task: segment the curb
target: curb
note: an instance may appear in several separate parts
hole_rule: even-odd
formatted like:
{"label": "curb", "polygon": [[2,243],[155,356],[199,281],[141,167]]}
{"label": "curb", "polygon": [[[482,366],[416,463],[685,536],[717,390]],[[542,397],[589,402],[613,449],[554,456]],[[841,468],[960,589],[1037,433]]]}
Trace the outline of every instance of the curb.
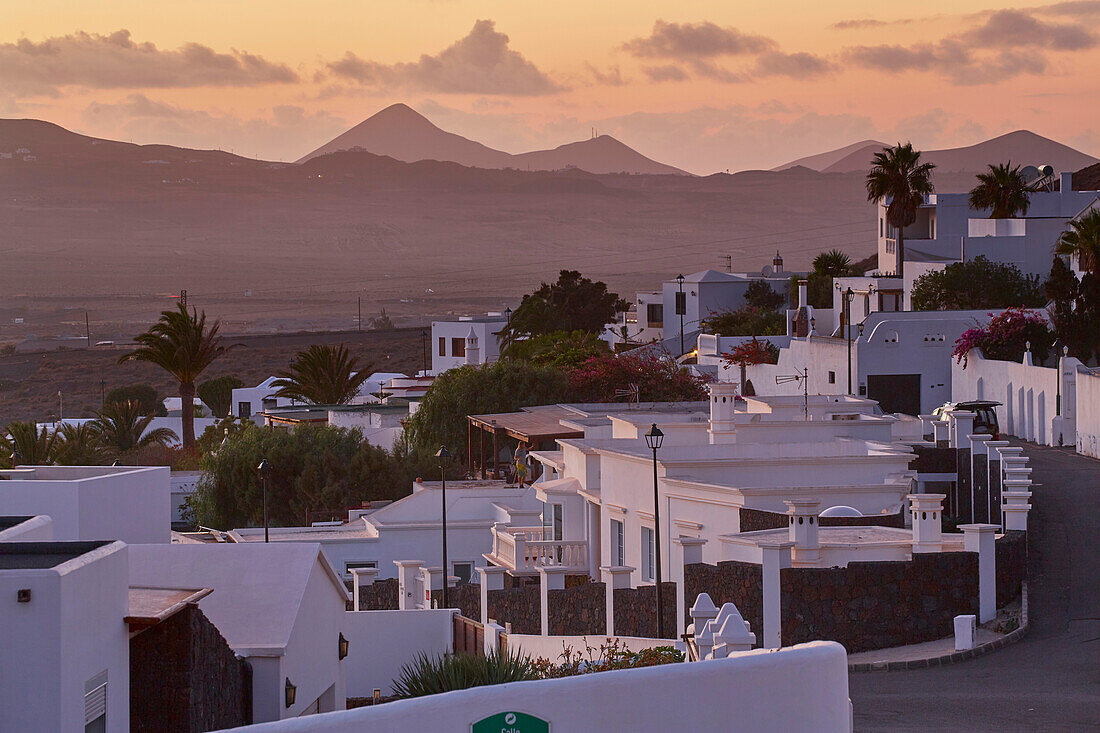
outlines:
{"label": "curb", "polygon": [[1020,627],[1000,638],[967,650],[957,651],[952,653],[924,659],[889,662],[879,662],[848,664],[849,673],[864,672],[897,671],[929,668],[949,665],[976,658],[998,650],[1017,642],[1025,636],[1029,628],[1027,586],[1026,580],[1021,585],[1021,623]]}

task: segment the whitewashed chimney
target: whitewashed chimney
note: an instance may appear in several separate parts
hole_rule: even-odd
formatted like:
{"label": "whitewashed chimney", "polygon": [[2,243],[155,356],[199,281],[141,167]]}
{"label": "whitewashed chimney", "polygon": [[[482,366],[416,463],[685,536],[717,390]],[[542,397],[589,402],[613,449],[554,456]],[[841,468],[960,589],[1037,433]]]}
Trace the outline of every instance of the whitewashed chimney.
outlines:
{"label": "whitewashed chimney", "polygon": [[479,339],[473,327],[471,327],[465,339],[465,363],[468,365],[476,365],[481,363],[480,352]]}
{"label": "whitewashed chimney", "polygon": [[728,444],[736,442],[736,426],[734,420],[736,401],[738,386],[735,382],[713,382],[710,387],[710,405],[711,411],[709,432],[711,444]]}
{"label": "whitewashed chimney", "polygon": [[910,494],[908,498],[911,504],[913,541],[912,545],[914,553],[921,553],[940,552],[942,548],[942,504],[946,497],[946,494]]}
{"label": "whitewashed chimney", "polygon": [[818,518],[821,502],[815,499],[798,499],[784,502],[788,507],[789,527],[789,541],[794,543],[791,556],[792,566],[796,567],[817,566],[821,561]]}

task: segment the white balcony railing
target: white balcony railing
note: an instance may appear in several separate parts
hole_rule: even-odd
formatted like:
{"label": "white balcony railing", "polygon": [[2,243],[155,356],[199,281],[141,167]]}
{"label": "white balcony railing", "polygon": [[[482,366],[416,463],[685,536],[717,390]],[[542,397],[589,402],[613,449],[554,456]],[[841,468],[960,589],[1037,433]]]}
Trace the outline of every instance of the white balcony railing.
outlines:
{"label": "white balcony railing", "polygon": [[515,527],[496,523],[493,528],[493,544],[491,555],[493,562],[518,573],[536,573],[539,567],[562,567],[588,572],[588,550],[586,541],[544,539],[548,534],[547,529],[541,526],[529,527]]}

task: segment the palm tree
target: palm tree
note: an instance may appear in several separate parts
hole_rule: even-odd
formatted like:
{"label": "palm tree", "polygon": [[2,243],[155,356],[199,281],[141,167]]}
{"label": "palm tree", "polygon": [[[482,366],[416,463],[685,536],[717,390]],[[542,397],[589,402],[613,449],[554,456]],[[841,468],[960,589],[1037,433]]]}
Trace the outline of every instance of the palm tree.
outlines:
{"label": "palm tree", "polygon": [[5,459],[12,455],[18,456],[11,462],[21,465],[50,465],[55,461],[59,444],[57,432],[50,433],[44,426],[40,431],[33,421],[21,422],[17,421],[7,424],[7,436],[0,435],[0,448]]}
{"label": "palm tree", "polygon": [[183,445],[185,449],[192,449],[195,443],[194,424],[194,400],[196,380],[211,363],[232,348],[221,345],[221,338],[217,336],[220,324],[216,321],[208,330],[205,313],[197,314],[193,308],[189,313],[186,306],[180,303],[175,310],[162,312],[159,321],[134,339],[140,347],[121,358],[120,363],[129,360],[145,361],[155,364],[171,374],[179,383],[178,395],[181,399],[182,415]]}
{"label": "palm tree", "polygon": [[979,182],[969,193],[969,207],[974,210],[991,209],[990,219],[1014,218],[1018,215],[1026,216],[1030,204],[1029,195],[1034,190],[1023,177],[1020,166],[1013,167],[1010,161],[1008,164],[988,165],[989,171],[976,175]]}
{"label": "palm tree", "polygon": [[1093,209],[1086,214],[1069,222],[1069,228],[1062,233],[1055,249],[1056,254],[1073,256],[1077,258],[1079,268],[1095,277],[1100,275],[1100,209]]}
{"label": "palm tree", "polygon": [[904,245],[903,228],[915,223],[917,211],[926,196],[935,191],[930,176],[936,165],[929,163],[920,163],[920,151],[914,150],[911,143],[899,144],[874,154],[871,168],[866,177],[865,183],[869,201],[877,204],[887,200],[886,219],[897,231],[897,275],[902,277],[904,268]]}
{"label": "palm tree", "polygon": [[336,405],[348,403],[357,396],[360,387],[369,377],[372,364],[367,364],[360,368],[357,357],[351,357],[346,347],[342,344],[337,346],[325,345],[311,345],[308,350],[299,352],[286,370],[277,374],[280,378],[272,382],[272,386],[279,388],[275,395],[313,404]]}
{"label": "palm tree", "polygon": [[109,403],[96,413],[97,417],[92,423],[103,445],[114,452],[125,453],[135,449],[153,445],[166,445],[178,439],[174,431],[167,428],[148,429],[155,415],[142,415],[141,405],[132,401]]}
{"label": "palm tree", "polygon": [[816,256],[812,262],[814,272],[831,278],[848,276],[851,271],[851,261],[849,257],[839,250],[834,249],[827,252],[823,252]]}
{"label": "palm tree", "polygon": [[93,421],[78,423],[63,423],[59,429],[60,443],[57,452],[57,462],[62,465],[99,465],[105,453],[100,434]]}

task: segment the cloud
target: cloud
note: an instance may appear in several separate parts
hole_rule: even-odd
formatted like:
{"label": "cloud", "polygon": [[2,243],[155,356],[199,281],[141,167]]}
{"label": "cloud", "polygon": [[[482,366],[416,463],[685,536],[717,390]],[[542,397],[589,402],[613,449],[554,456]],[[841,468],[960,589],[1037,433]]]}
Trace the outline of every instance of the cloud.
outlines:
{"label": "cloud", "polygon": [[834,30],[859,30],[897,25],[905,25],[913,23],[915,19],[909,18],[905,18],[893,20],[885,20],[869,18],[861,19],[849,19],[836,22],[828,26]]}
{"label": "cloud", "polygon": [[685,81],[690,78],[686,71],[675,65],[670,65],[650,66],[646,66],[642,68],[643,73],[653,82],[681,81]]}
{"label": "cloud", "polygon": [[607,71],[601,71],[589,62],[585,62],[585,67],[594,80],[596,84],[611,86],[621,86],[626,83],[623,77],[619,65],[613,65],[608,67]]}
{"label": "cloud", "polygon": [[349,51],[343,58],[327,64],[328,72],[337,77],[367,86],[384,88],[403,87],[442,93],[497,95],[542,95],[561,91],[561,87],[518,52],[510,48],[508,36],[495,30],[494,21],[478,20],[469,34],[434,56],[425,54],[414,62],[388,64],[362,59]]}
{"label": "cloud", "polygon": [[1097,43],[1097,38],[1093,33],[1080,25],[1051,23],[1040,20],[1026,12],[1012,9],[993,11],[982,25],[961,34],[961,41],[983,48],[1014,48],[1027,47],[1066,51],[1082,50],[1094,47]]}
{"label": "cloud", "polygon": [[761,35],[746,34],[733,27],[722,27],[708,21],[682,24],[656,20],[649,36],[636,38],[624,43],[622,48],[638,58],[670,58],[674,59],[697,58],[710,58],[719,56],[759,54],[772,49],[777,44],[771,39]]}
{"label": "cloud", "polygon": [[1042,14],[1056,15],[1061,16],[1072,16],[1076,17],[1100,14],[1100,0],[1071,0],[1067,2],[1061,2],[1048,5],[1029,8],[1029,10]]}
{"label": "cloud", "polygon": [[753,73],[756,77],[777,75],[785,76],[795,79],[802,79],[815,78],[828,73],[833,70],[832,64],[823,58],[809,53],[801,52],[788,54],[778,51],[770,51],[758,57]]}
{"label": "cloud", "polygon": [[27,95],[58,95],[61,88],[75,86],[99,89],[154,88],[180,88],[210,86],[253,86],[262,84],[295,82],[298,75],[284,64],[269,61],[260,56],[236,50],[223,54],[199,43],[188,43],[175,50],[159,49],[154,44],[134,42],[128,29],[105,35],[82,32],[49,38],[39,43],[26,39],[0,45],[0,76],[8,90]]}
{"label": "cloud", "polygon": [[299,106],[281,105],[273,107],[268,114],[244,119],[229,115],[177,106],[134,92],[114,102],[89,104],[81,113],[81,121],[85,132],[102,137],[131,139],[136,142],[168,144],[196,148],[217,148],[231,150],[243,155],[272,159],[284,158],[288,151],[308,152],[348,128],[344,121],[325,112],[308,112]]}

